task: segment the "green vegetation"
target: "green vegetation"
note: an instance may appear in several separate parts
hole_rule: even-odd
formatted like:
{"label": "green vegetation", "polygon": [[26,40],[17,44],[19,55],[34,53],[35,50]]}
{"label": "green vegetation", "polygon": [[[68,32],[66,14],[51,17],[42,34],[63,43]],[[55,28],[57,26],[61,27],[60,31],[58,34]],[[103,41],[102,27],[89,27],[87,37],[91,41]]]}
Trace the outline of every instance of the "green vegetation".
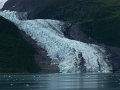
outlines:
{"label": "green vegetation", "polygon": [[108,45],[120,47],[120,17],[114,17],[110,18],[101,20],[92,21],[90,22],[82,23],[82,30],[85,32],[87,32],[85,33],[95,39],[101,43],[104,43]]}
{"label": "green vegetation", "polygon": [[35,15],[36,18],[48,18],[64,20],[67,21],[65,20],[72,21],[80,21],[82,22],[89,21],[97,19],[108,18],[108,17],[120,15],[120,5],[119,0],[58,0],[60,1],[56,0],[58,1],[54,3],[53,4],[41,9],[41,7],[36,9],[36,11],[38,11]]}
{"label": "green vegetation", "polygon": [[120,39],[119,41],[120,35],[120,1],[118,0],[62,0],[58,2],[57,2],[52,5],[50,5],[43,9],[42,10],[38,8],[38,12],[35,14],[36,18],[47,18],[56,19],[60,20],[67,21],[81,22],[81,27],[82,25],[83,31],[84,31],[93,38],[102,43],[103,43],[114,46],[120,47]]}
{"label": "green vegetation", "polygon": [[11,72],[16,73],[18,73],[23,72],[21,73],[30,72],[35,72],[39,71],[39,67],[35,64],[34,57],[33,55],[36,53],[33,47],[26,42],[22,37],[19,32],[18,28],[11,22],[7,20],[2,17],[0,17],[0,72],[5,73],[10,73],[8,72],[13,73]]}

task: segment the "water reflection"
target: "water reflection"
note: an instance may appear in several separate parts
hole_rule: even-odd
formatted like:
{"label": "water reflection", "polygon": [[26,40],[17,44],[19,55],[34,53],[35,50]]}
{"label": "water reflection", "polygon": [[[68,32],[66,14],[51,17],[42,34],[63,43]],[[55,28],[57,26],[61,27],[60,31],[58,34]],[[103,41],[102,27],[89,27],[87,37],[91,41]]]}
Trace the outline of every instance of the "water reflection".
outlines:
{"label": "water reflection", "polygon": [[11,74],[3,75],[1,73],[0,78],[0,90],[86,90],[90,89],[95,90],[111,90],[109,89],[116,90],[120,90],[120,75],[118,74],[106,74],[94,73],[90,73],[88,74],[36,74],[32,75],[22,74],[9,75]]}

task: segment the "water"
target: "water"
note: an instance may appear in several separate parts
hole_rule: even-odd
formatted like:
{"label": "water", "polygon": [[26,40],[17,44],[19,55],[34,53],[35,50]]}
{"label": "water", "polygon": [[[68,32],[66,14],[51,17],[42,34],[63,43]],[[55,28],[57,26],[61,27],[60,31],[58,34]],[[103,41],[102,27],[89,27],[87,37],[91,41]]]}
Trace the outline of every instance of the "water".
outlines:
{"label": "water", "polygon": [[5,74],[0,74],[0,90],[120,90],[120,75],[119,73],[113,74],[112,73],[106,74],[93,73],[90,73],[86,74],[13,74],[9,74],[3,75]]}

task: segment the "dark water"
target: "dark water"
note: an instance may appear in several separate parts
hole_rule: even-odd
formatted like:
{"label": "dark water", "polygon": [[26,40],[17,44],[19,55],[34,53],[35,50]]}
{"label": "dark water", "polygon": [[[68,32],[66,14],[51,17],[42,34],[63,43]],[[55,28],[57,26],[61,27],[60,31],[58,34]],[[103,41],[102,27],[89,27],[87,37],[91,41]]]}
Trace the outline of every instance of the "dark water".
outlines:
{"label": "dark water", "polygon": [[17,74],[11,75],[13,74],[9,74],[3,75],[5,74],[0,74],[0,90],[120,90],[120,75],[119,73],[115,74],[102,74],[94,73],[90,74],[91,73],[87,74]]}

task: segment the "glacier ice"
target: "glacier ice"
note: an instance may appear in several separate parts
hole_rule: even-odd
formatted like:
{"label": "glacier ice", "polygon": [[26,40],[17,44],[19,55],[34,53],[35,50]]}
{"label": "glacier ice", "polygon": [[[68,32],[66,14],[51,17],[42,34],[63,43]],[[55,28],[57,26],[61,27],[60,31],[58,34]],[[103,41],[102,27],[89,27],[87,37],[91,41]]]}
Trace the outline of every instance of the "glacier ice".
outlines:
{"label": "glacier ice", "polygon": [[11,21],[16,25],[20,28],[18,29],[25,31],[27,35],[32,36],[30,37],[38,43],[36,44],[40,46],[43,48],[47,51],[48,55],[52,60],[51,64],[56,64],[60,68],[60,72],[65,73],[71,73],[78,72],[78,73],[83,71],[88,72],[110,72],[110,71],[112,68],[108,61],[108,56],[105,49],[102,47],[97,45],[86,43],[81,42],[65,38],[63,33],[62,32],[63,27],[65,23],[57,20],[44,19],[26,20],[19,20],[18,17],[17,12],[11,11],[13,12],[7,11],[2,11],[4,12],[0,12],[0,15]]}
{"label": "glacier ice", "polygon": [[2,9],[4,5],[8,0],[0,0],[0,9]]}

